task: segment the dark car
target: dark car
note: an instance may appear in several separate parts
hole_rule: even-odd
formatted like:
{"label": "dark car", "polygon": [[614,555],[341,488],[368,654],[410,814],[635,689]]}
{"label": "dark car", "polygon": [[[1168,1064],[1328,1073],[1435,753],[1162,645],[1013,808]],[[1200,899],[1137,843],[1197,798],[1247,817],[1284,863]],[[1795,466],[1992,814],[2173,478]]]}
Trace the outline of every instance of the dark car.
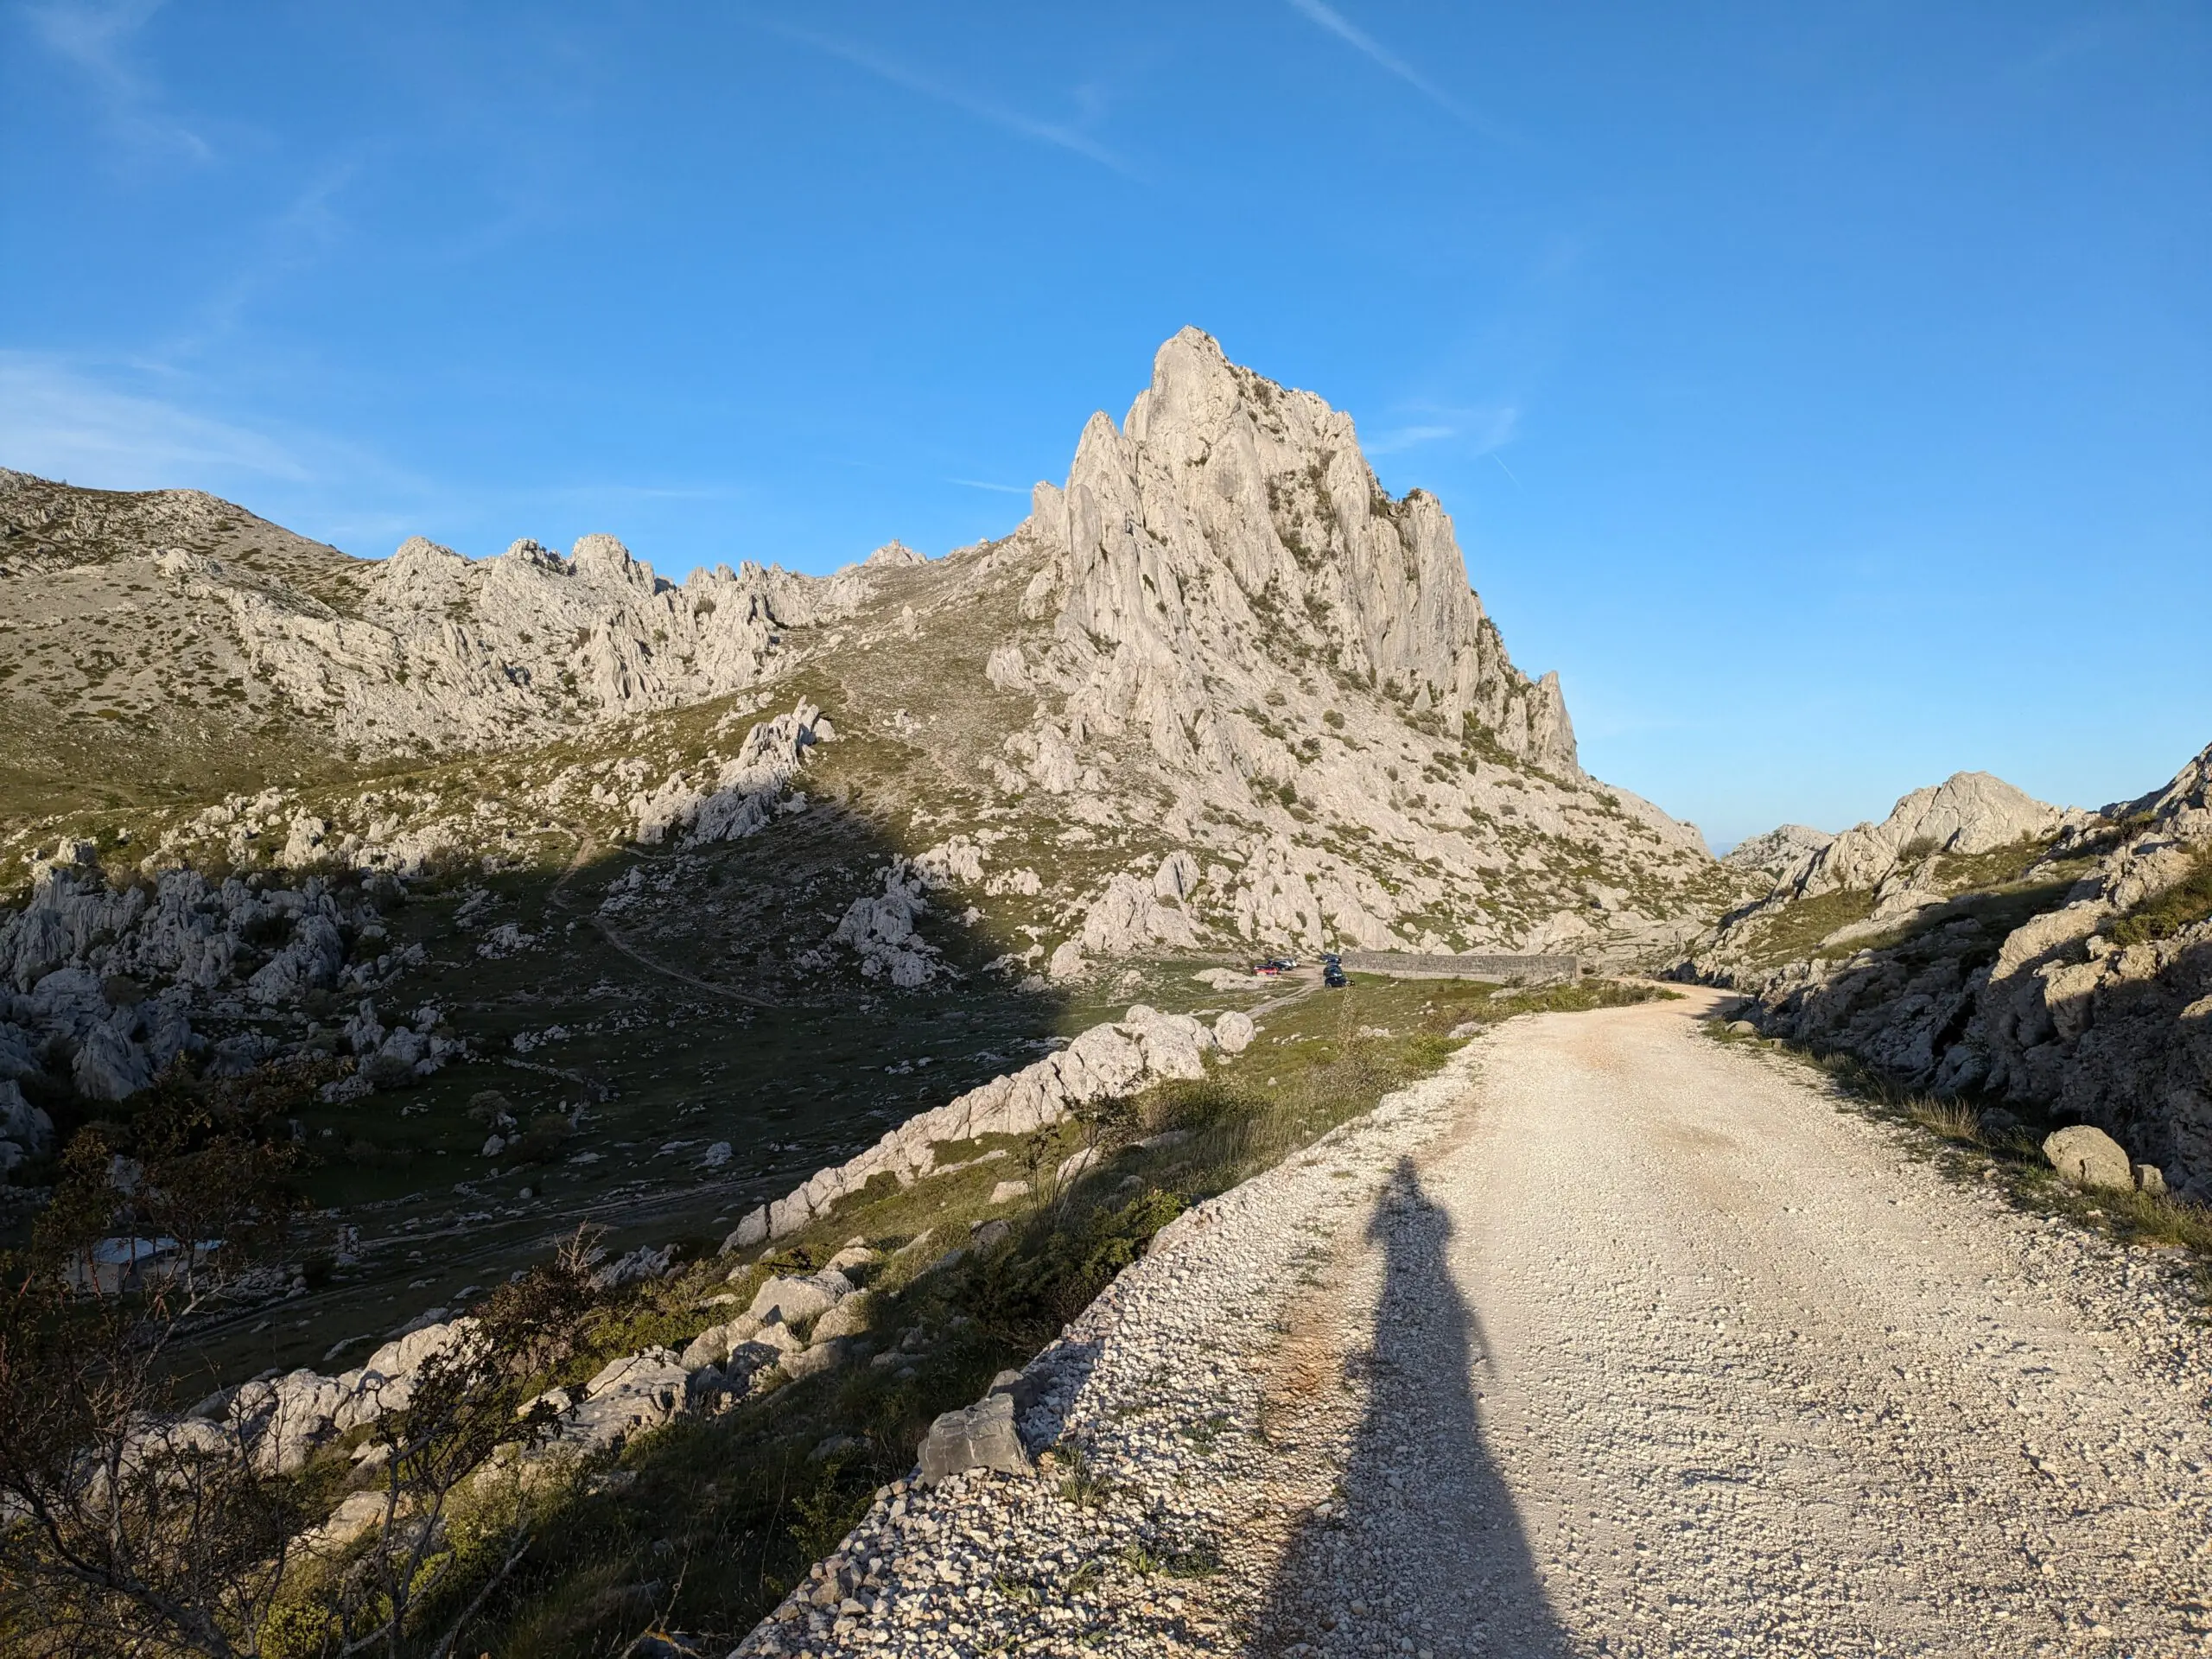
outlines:
{"label": "dark car", "polygon": [[1332,953],[1322,957],[1324,985],[1331,988],[1341,988],[1348,985],[1348,978],[1342,969],[1340,957]]}

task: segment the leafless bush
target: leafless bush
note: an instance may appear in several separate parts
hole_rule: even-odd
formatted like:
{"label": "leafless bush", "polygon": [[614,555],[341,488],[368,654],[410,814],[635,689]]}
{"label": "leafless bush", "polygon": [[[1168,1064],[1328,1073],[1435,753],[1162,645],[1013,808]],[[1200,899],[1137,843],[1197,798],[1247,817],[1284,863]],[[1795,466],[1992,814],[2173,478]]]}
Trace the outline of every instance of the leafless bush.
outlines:
{"label": "leafless bush", "polygon": [[551,1262],[495,1293],[461,1335],[423,1364],[404,1404],[375,1421],[366,1458],[375,1484],[352,1495],[350,1538],[326,1525],[352,1471],[339,1457],[286,1469],[257,1446],[267,1429],[229,1395],[186,1408],[211,1380],[191,1362],[182,1337],[245,1274],[284,1253],[301,1207],[289,1184],[298,1158],[283,1116],[317,1079],[302,1071],[204,1087],[172,1076],[129,1123],[89,1125],[64,1150],[55,1194],[29,1247],[0,1264],[0,1648],[45,1659],[302,1658],[375,1653],[445,1657],[530,1547],[547,1483],[527,1478],[522,1454],[544,1435],[553,1412],[531,1402],[535,1378],[567,1357],[588,1325],[590,1241],[580,1235]]}

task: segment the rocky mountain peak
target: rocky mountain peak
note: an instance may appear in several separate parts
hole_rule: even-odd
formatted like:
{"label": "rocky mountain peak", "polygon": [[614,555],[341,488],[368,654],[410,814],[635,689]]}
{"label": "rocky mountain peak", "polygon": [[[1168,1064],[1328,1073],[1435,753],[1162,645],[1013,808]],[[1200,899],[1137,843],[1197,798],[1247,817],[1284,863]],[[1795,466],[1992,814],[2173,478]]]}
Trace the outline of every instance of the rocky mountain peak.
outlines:
{"label": "rocky mountain peak", "polygon": [[[340,769],[378,757],[519,751],[562,738],[620,751],[658,714],[690,736],[574,788],[624,819],[623,838],[660,842],[699,799],[728,795],[734,822],[766,823],[752,761],[720,753],[688,711],[716,699],[820,698],[858,767],[921,765],[903,807],[867,794],[909,855],[964,871],[1000,861],[989,900],[1020,900],[1033,966],[1224,944],[1607,950],[1626,958],[1671,946],[1719,878],[1695,829],[1582,773],[1558,680],[1516,669],[1472,588],[1449,518],[1432,495],[1390,496],[1369,468],[1347,414],[1230,361],[1210,335],[1187,328],[1162,345],[1124,423],[1100,413],[1086,423],[1065,483],[1036,486],[1029,517],[1008,536],[930,560],[896,541],[824,579],[747,563],[664,582],[613,536],[586,536],[565,556],[526,538],[482,561],[415,537],[385,561],[359,561],[213,502],[190,524],[172,496],[109,496],[35,482],[0,498],[10,546],[73,564],[62,577],[12,588],[40,623],[32,672],[13,690],[27,734],[83,714],[118,742],[185,741],[233,757],[240,786],[301,750]],[[302,844],[348,837],[404,865],[423,840],[381,806],[317,798]],[[41,748],[0,749],[55,800],[83,792]],[[530,818],[531,832],[575,817],[567,794]],[[205,643],[188,658],[167,647],[188,634]]]}
{"label": "rocky mountain peak", "polygon": [[1361,453],[1351,418],[1312,393],[1288,390],[1228,360],[1211,337],[1187,327],[1160,348],[1151,380],[1119,429],[1102,412],[1086,424],[1065,488],[1037,487],[1032,516],[1016,534],[1051,556],[1053,575],[1037,598],[1055,597],[1067,669],[1080,672],[1085,656],[1110,652],[1113,677],[1131,690],[1125,701],[1171,704],[1189,718],[1188,697],[1152,692],[1154,681],[1272,679],[1319,671],[1459,727],[1471,718],[1504,752],[1564,777],[1580,777],[1572,727],[1554,676],[1534,683],[1513,666],[1471,587],[1449,516],[1424,492],[1395,499],[1382,489]]}

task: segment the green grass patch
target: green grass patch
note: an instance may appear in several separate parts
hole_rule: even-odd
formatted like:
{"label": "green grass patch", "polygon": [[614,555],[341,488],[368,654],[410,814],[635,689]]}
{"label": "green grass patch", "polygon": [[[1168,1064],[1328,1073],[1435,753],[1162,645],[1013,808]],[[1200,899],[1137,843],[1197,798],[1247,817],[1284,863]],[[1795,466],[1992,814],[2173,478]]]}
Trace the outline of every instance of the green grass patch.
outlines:
{"label": "green grass patch", "polygon": [[2126,945],[2150,943],[2168,938],[2186,929],[2212,918],[2212,848],[2201,852],[2190,873],[2177,884],[2131,908],[2107,930],[2107,936],[2116,944]]}
{"label": "green grass patch", "polygon": [[1839,930],[1870,918],[1876,903],[1872,890],[1846,889],[1791,903],[1762,920],[1750,943],[1750,955],[1761,964],[1775,965],[1815,957],[1824,939]]}

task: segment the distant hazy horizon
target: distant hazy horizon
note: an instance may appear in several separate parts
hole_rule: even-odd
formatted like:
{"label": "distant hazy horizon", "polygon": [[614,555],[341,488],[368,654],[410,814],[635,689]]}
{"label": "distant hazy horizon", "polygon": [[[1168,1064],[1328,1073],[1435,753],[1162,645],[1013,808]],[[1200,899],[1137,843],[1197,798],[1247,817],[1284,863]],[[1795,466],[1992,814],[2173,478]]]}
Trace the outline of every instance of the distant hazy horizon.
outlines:
{"label": "distant hazy horizon", "polygon": [[1472,581],[1523,669],[1560,671],[1589,770],[1700,824],[1717,849],[1787,820],[1839,830],[1957,770],[1991,770],[2046,800],[2093,806],[2152,788],[2212,738],[2212,16],[2187,5],[1955,4],[1927,9],[1567,6],[1521,16],[1403,3],[1257,0],[1068,16],[982,5],[945,17],[876,4],[649,16],[565,6],[289,10],[47,3],[0,16],[0,464],[101,487],[198,486],[365,556],[418,532],[474,556],[606,530],[665,575],[749,558],[818,573],[895,537],[933,554],[1012,529],[1037,478],[1061,479],[1087,416],[1124,413],[1160,340],[1187,322],[1215,334],[1232,358],[1350,411],[1386,487],[1430,489],[1454,516]]}

